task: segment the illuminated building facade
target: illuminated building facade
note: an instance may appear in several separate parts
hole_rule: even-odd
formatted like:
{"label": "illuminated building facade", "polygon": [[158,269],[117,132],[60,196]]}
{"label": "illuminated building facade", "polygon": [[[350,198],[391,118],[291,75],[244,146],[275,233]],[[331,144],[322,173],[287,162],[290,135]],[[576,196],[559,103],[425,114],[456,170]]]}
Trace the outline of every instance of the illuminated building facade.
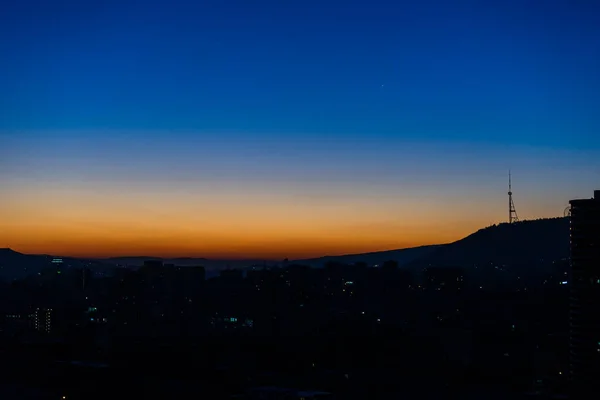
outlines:
{"label": "illuminated building facade", "polygon": [[52,309],[42,308],[37,308],[32,315],[33,325],[34,329],[40,332],[43,332],[49,334],[52,330]]}

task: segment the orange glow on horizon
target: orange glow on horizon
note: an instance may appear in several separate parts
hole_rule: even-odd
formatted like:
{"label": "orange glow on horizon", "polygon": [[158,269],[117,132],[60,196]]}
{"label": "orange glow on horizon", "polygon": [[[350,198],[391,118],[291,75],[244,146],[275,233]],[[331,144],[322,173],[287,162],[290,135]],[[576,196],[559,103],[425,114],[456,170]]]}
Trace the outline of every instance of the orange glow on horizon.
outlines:
{"label": "orange glow on horizon", "polygon": [[[346,244],[335,246],[313,246],[309,250],[289,248],[282,248],[262,251],[256,247],[236,252],[225,248],[221,250],[217,248],[203,251],[197,249],[165,246],[153,246],[146,243],[124,247],[112,247],[101,244],[91,244],[84,246],[78,246],[71,244],[52,244],[28,244],[18,247],[13,247],[13,250],[28,254],[48,254],[66,257],[93,258],[102,258],[132,256],[143,256],[163,258],[173,258],[188,257],[214,259],[241,260],[257,260],[274,261],[287,259],[299,259],[316,258],[324,256],[332,256],[367,253],[405,248],[418,247],[425,243],[398,243],[394,246],[382,247],[372,247],[364,244],[356,247]],[[440,242],[425,244],[442,244]]]}
{"label": "orange glow on horizon", "polygon": [[[446,243],[465,235],[460,232],[438,232],[434,234],[425,230],[412,230],[411,234],[403,236],[399,233],[403,231],[401,226],[378,226],[358,228],[354,230],[340,229],[317,229],[313,232],[275,232],[267,230],[259,230],[212,234],[186,227],[176,230],[163,231],[151,228],[147,230],[115,228],[112,234],[104,233],[111,228],[91,229],[85,230],[76,226],[68,227],[38,225],[26,227],[12,227],[9,247],[24,253],[97,258],[135,255],[165,257],[203,257],[210,258],[279,260],[285,258],[295,259],[334,255],[361,253],[419,246],[426,244]],[[6,234],[0,234],[3,242],[7,242]]]}
{"label": "orange glow on horizon", "polygon": [[3,199],[0,209],[0,247],[9,247],[22,253],[85,257],[139,256],[279,260],[362,253],[452,242],[490,224],[499,222],[497,210],[504,210],[504,198],[489,202],[449,195],[443,198],[380,192],[374,194],[363,192],[351,196],[333,191],[316,193],[309,188],[303,188],[302,196],[287,189],[264,191],[239,184],[232,188],[222,187],[204,192],[199,190],[169,191],[161,188],[138,190],[108,186],[80,184],[77,188],[54,186],[29,188],[23,187],[11,192],[10,197]]}

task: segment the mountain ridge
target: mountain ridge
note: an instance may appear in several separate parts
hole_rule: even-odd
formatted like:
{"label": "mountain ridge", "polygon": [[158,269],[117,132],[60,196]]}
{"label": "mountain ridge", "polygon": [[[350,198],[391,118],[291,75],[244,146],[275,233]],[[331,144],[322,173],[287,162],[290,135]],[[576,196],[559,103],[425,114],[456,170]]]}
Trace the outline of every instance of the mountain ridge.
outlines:
{"label": "mountain ridge", "polygon": [[446,246],[448,244],[440,244],[438,245],[425,245],[400,249],[387,250],[364,253],[349,254],[336,256],[327,256],[305,259],[293,260],[294,263],[312,266],[321,266],[328,262],[335,262],[348,264],[352,264],[358,262],[365,262],[370,265],[382,264],[383,262],[392,260],[396,261],[401,265],[405,264],[417,258],[424,256],[440,247]]}
{"label": "mountain ridge", "polygon": [[[345,264],[364,262],[371,266],[377,265],[390,260],[396,261],[402,268],[421,269],[431,266],[459,266],[470,268],[480,265],[507,265],[524,269],[523,273],[535,273],[540,268],[545,268],[543,260],[561,260],[569,257],[569,222],[568,217],[529,220],[510,224],[504,223],[480,229],[465,237],[451,243],[436,245],[427,245],[408,248],[365,253],[292,260],[288,263],[302,264],[314,267],[321,267],[328,262],[335,262]],[[244,268],[253,265],[280,265],[281,263],[258,260],[215,260],[189,257],[169,258],[138,256],[125,256],[102,259],[81,259],[70,257],[62,257],[66,268],[70,265],[77,267],[94,265],[100,267],[123,265],[133,267],[142,265],[144,260],[161,260],[166,263],[184,266],[203,265],[207,270],[216,271],[229,268]],[[53,255],[27,255],[8,248],[1,248],[0,253],[0,278],[13,279],[36,273],[49,266]]]}
{"label": "mountain ridge", "polygon": [[483,228],[461,239],[439,248],[427,257],[415,261],[413,265],[435,264],[439,266],[459,264],[474,264],[484,262],[492,256],[499,263],[516,263],[528,262],[539,258],[560,259],[569,257],[569,219],[564,217],[520,221],[512,224],[504,223]]}

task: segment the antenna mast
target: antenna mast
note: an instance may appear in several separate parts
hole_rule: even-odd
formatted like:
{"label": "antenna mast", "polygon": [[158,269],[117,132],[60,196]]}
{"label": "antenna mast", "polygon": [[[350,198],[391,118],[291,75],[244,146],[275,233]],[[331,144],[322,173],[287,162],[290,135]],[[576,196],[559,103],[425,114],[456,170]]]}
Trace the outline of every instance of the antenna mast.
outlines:
{"label": "antenna mast", "polygon": [[512,197],[511,173],[509,169],[509,189],[508,193],[509,199],[509,223],[512,224],[513,222],[517,222],[519,221],[514,204]]}

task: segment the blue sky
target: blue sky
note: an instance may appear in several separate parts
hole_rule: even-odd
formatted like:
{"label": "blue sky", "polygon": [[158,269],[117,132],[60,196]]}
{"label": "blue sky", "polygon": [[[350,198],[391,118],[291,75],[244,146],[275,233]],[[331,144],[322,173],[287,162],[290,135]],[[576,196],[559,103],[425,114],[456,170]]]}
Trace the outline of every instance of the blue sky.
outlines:
{"label": "blue sky", "polygon": [[287,192],[310,193],[336,190],[339,197],[370,190],[391,191],[390,196],[474,197],[479,193],[482,203],[498,196],[498,216],[502,219],[507,168],[515,169],[515,184],[532,216],[548,215],[572,197],[588,196],[600,181],[600,3],[589,1],[330,1],[63,1],[21,0],[3,2],[0,22],[0,176],[17,198],[21,187],[51,182],[74,188],[85,182],[101,182],[104,188],[120,185],[167,188],[202,187],[209,182],[234,185],[251,182],[269,194],[285,184]]}
{"label": "blue sky", "polygon": [[23,1],[12,1],[2,10],[0,49],[6,61],[0,67],[2,117],[0,127],[7,129],[168,129],[237,130],[249,133],[375,134],[396,138],[417,137],[581,147],[597,146],[600,58],[599,6],[595,2],[469,1],[370,2],[362,1],[167,1],[160,2],[104,1]]}

